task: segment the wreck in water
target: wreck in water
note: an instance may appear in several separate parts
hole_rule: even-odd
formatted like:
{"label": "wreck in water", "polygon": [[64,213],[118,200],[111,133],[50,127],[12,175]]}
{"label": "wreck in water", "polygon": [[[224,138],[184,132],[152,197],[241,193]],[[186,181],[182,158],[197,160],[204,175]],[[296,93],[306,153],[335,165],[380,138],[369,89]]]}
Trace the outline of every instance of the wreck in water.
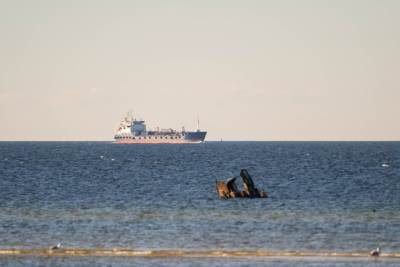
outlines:
{"label": "wreck in water", "polygon": [[240,172],[240,176],[242,177],[243,183],[243,191],[239,191],[237,186],[235,182],[236,182],[237,177],[233,177],[226,180],[228,181],[216,181],[216,187],[218,195],[221,198],[264,198],[268,197],[267,193],[255,187],[253,181],[251,177],[246,169],[242,169]]}

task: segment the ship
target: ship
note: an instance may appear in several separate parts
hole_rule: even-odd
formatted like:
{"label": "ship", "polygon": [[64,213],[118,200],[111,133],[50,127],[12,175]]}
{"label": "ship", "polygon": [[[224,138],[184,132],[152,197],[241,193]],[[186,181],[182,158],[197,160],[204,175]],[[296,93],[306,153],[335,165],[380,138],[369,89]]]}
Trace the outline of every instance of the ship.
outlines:
{"label": "ship", "polygon": [[186,131],[184,127],[182,127],[182,130],[178,131],[171,128],[165,129],[160,129],[158,126],[156,130],[147,130],[146,127],[145,121],[141,119],[137,119],[131,114],[133,113],[128,112],[119,125],[114,136],[114,142],[118,144],[188,144],[203,143],[205,139],[207,132],[205,131],[201,131],[199,127],[199,119],[197,122],[197,131]]}

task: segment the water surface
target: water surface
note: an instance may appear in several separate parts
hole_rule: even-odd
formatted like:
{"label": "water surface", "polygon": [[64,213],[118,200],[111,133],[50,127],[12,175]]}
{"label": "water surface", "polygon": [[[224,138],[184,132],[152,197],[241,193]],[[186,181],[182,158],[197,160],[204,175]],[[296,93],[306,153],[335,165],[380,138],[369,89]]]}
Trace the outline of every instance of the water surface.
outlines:
{"label": "water surface", "polygon": [[[214,250],[321,251],[342,252],[368,251],[378,246],[388,253],[400,252],[400,142],[212,142],[196,145],[117,145],[105,142],[0,142],[0,249],[17,248],[41,248],[61,242],[65,248],[123,248],[143,250],[155,250],[170,249],[195,251]],[[269,192],[270,197],[266,199],[243,199],[221,200],[216,197],[215,180],[239,175],[240,168],[247,168],[254,179],[256,186]],[[0,262],[13,266],[28,260],[38,264],[74,265],[75,261],[90,263],[93,258],[55,259],[0,257]],[[196,266],[210,260],[179,259],[179,264]],[[301,265],[301,261],[279,261],[273,261],[273,266]],[[105,264],[111,260],[113,264],[125,266],[123,259],[100,259]],[[267,262],[254,259],[253,267]],[[237,260],[226,264],[234,266],[242,264]],[[366,262],[355,261],[354,266],[364,266]],[[218,259],[216,265],[224,267],[225,262]],[[333,262],[334,266],[345,266],[338,262]],[[391,266],[392,261],[385,261],[385,265]],[[141,259],[151,265],[149,259]]]}

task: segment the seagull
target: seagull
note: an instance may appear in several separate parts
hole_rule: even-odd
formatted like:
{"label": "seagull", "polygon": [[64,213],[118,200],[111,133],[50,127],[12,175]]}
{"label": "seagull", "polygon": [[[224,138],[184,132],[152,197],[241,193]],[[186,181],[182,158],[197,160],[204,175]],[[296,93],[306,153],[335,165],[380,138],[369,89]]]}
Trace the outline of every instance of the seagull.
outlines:
{"label": "seagull", "polygon": [[52,250],[60,249],[61,247],[61,243],[58,243],[58,244],[50,248]]}
{"label": "seagull", "polygon": [[370,256],[374,256],[377,257],[380,255],[380,248],[379,247],[377,248],[376,249],[371,251],[370,254]]}

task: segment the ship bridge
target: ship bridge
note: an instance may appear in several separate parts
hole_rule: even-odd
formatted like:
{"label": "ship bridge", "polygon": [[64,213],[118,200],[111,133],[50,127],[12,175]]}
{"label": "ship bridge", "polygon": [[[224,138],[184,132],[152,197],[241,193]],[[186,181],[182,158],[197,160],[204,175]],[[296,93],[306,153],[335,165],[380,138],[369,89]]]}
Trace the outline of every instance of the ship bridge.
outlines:
{"label": "ship bridge", "polygon": [[146,128],[145,121],[141,120],[135,120],[137,119],[133,120],[131,128],[132,134],[135,136],[144,135],[146,132]]}

